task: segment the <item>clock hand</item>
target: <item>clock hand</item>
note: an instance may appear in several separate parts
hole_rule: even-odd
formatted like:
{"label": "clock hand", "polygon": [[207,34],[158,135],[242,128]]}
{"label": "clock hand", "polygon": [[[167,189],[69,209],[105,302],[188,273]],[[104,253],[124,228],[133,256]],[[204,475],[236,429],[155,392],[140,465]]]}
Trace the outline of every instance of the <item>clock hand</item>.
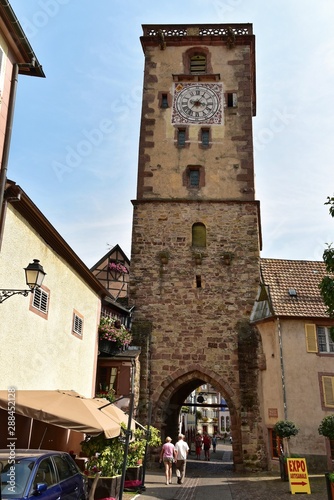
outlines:
{"label": "clock hand", "polygon": [[194,105],[196,107],[203,106],[206,104],[204,103],[199,99],[195,99],[197,100],[190,100],[190,104]]}

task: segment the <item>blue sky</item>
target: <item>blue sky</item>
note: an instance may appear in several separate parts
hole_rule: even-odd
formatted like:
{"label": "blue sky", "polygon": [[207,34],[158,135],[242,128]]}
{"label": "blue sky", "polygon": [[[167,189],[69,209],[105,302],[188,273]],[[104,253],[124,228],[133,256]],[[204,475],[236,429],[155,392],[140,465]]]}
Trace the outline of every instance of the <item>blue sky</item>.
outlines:
{"label": "blue sky", "polygon": [[20,76],[15,109],[15,116],[8,172],[8,177],[19,184],[89,268],[108,251],[109,245],[119,244],[129,257],[131,249],[132,201],[136,196],[137,164],[144,58],[139,38],[142,33],[141,24],[252,23],[256,41],[257,116],[253,119],[255,152],[256,198],[260,200],[263,242],[262,257],[310,260],[321,260],[325,244],[333,241],[334,224],[324,203],[334,192],[333,172],[334,144],[334,6],[332,0],[225,0],[170,0],[166,3],[153,0],[11,0],[11,4],[46,74],[46,79]]}

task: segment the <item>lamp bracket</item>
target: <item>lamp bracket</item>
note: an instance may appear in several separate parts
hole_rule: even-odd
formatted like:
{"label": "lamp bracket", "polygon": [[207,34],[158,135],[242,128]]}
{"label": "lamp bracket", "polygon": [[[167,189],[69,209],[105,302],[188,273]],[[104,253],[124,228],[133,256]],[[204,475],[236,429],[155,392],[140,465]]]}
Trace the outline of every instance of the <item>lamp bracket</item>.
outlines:
{"label": "lamp bracket", "polygon": [[0,303],[1,303],[12,296],[17,294],[22,295],[26,297],[30,293],[34,290],[33,289],[19,290],[11,289],[5,290],[7,289],[0,289]]}

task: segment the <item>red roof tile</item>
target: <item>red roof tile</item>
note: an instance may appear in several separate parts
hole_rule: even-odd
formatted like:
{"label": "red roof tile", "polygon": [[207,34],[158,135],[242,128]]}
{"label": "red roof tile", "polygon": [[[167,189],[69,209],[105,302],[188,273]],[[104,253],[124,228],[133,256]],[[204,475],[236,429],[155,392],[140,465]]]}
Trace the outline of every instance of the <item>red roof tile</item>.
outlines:
{"label": "red roof tile", "polygon": [[[269,290],[274,316],[306,317],[329,317],[326,313],[326,308],[320,295],[319,284],[326,272],[325,263],[317,261],[284,260],[261,258],[261,270],[264,284],[269,286]],[[290,295],[289,290],[295,290],[296,296]]]}

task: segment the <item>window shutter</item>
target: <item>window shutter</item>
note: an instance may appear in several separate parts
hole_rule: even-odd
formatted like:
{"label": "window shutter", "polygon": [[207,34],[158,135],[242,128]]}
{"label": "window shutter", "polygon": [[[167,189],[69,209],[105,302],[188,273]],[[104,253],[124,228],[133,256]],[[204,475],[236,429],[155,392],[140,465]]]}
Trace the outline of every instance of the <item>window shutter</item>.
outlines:
{"label": "window shutter", "polygon": [[190,62],[190,73],[193,74],[205,74],[206,72],[206,56],[204,55],[195,55],[191,57]]}
{"label": "window shutter", "polygon": [[35,308],[44,313],[48,313],[48,294],[41,289],[37,287],[34,291],[33,300],[32,304]]}
{"label": "window shutter", "polygon": [[325,406],[334,408],[334,377],[330,376],[323,376],[322,379],[323,390],[324,398],[324,402]]}
{"label": "window shutter", "polygon": [[74,313],[73,330],[74,332],[81,336],[82,334],[83,325],[83,321],[82,318],[81,318],[75,314]]}
{"label": "window shutter", "polygon": [[318,353],[317,337],[316,332],[316,325],[314,324],[305,324],[306,345],[307,351],[308,352]]}

